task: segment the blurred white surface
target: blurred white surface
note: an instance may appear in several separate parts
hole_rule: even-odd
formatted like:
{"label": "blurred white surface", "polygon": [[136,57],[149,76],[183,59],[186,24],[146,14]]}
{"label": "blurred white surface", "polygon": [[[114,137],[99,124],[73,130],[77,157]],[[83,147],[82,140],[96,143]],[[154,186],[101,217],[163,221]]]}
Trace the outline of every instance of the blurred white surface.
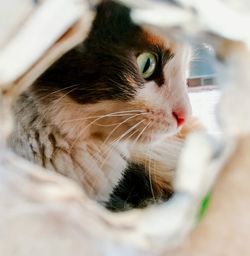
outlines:
{"label": "blurred white surface", "polygon": [[220,95],[220,91],[218,90],[206,90],[204,91],[194,92],[190,92],[189,94],[193,111],[193,116],[198,117],[204,125],[210,134],[216,134],[220,133],[220,130],[217,123],[216,118],[216,106],[218,102]]}

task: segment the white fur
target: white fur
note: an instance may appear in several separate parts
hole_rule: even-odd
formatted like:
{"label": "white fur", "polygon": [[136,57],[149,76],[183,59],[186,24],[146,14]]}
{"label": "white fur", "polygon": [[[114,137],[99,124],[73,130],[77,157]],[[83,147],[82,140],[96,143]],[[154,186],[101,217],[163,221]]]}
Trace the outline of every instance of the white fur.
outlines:
{"label": "white fur", "polygon": [[143,88],[139,90],[137,98],[145,101],[154,108],[158,110],[163,110],[169,123],[168,131],[170,132],[175,131],[177,127],[176,120],[173,116],[172,112],[183,112],[187,121],[191,115],[191,107],[187,91],[187,78],[188,68],[190,57],[190,47],[182,45],[184,46],[178,46],[173,58],[168,61],[163,70],[165,81],[165,83],[159,87],[154,81],[147,82]]}

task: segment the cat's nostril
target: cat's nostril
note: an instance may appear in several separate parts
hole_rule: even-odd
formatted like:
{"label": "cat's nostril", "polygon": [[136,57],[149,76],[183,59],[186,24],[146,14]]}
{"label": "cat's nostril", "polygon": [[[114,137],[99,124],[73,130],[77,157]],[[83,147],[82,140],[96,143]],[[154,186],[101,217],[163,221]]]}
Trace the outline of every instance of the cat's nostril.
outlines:
{"label": "cat's nostril", "polygon": [[185,118],[184,114],[178,113],[173,111],[172,114],[176,120],[177,121],[177,125],[180,126],[185,122]]}

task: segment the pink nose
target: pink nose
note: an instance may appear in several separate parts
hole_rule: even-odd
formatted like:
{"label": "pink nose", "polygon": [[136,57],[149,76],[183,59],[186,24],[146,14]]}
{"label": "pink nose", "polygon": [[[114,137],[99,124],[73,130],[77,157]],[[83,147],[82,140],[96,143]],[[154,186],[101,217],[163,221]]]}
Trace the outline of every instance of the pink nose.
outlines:
{"label": "pink nose", "polygon": [[177,122],[177,125],[180,126],[185,122],[185,118],[184,114],[175,112],[173,111],[172,113],[175,118]]}

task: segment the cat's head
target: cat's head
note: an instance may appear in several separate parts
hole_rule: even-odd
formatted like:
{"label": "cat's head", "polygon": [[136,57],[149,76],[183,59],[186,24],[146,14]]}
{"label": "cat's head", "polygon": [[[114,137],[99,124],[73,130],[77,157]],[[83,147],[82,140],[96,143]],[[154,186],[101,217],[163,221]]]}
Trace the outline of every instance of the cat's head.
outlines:
{"label": "cat's head", "polygon": [[70,137],[79,139],[96,138],[104,141],[125,140],[137,140],[141,142],[151,140],[161,134],[172,134],[178,131],[183,122],[189,118],[191,111],[190,104],[187,93],[186,83],[190,52],[189,48],[153,34],[132,22],[129,9],[111,1],[103,1],[98,8],[96,17],[87,40],[66,54],[39,78],[32,88],[35,93],[43,104],[46,117]]}

